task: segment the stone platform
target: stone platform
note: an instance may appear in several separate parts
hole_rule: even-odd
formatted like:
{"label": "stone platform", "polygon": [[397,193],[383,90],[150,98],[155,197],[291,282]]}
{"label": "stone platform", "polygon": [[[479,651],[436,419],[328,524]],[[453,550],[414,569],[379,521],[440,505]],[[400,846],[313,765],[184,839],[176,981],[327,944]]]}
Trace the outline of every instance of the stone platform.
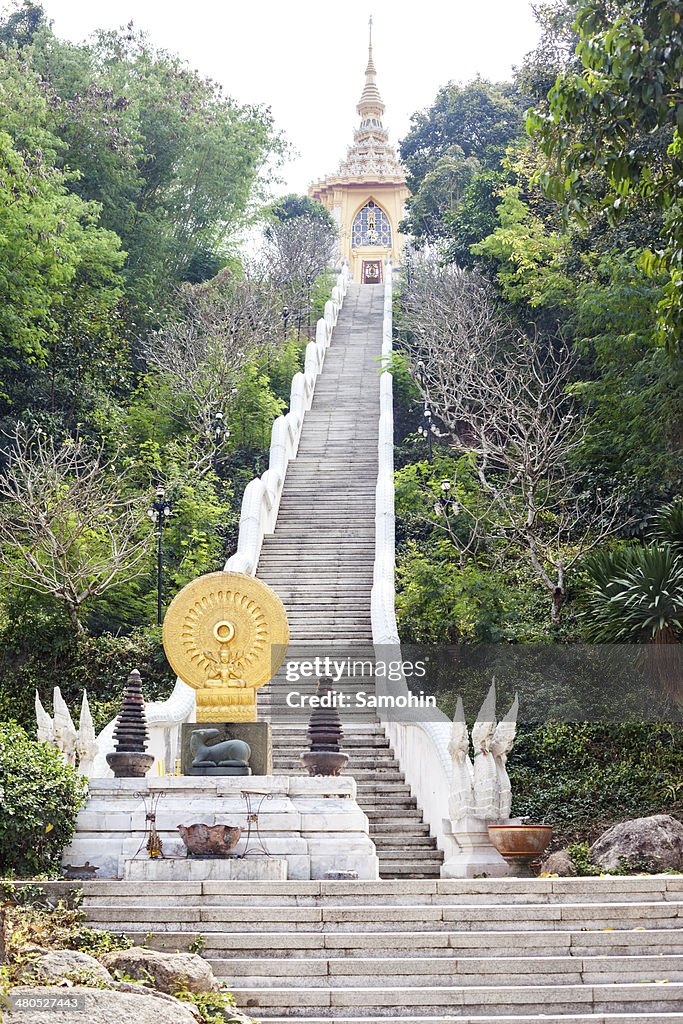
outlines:
{"label": "stone platform", "polygon": [[[360,880],[378,879],[378,860],[374,844],[369,837],[369,820],[356,801],[356,783],[352,777],[317,778],[278,775],[242,777],[169,777],[138,779],[90,779],[88,804],[79,812],[74,839],[64,852],[63,863],[78,867],[88,862],[97,868],[95,879],[123,879],[128,861],[149,862],[145,849],[146,812],[156,812],[156,826],[163,843],[163,854],[168,858],[185,858],[185,849],[176,826],[197,824],[241,826],[244,832],[234,852],[238,857],[247,850],[248,806],[241,793],[248,790],[252,812],[258,811],[258,833],[253,822],[246,858],[240,862],[269,860],[263,854],[264,847],[272,858],[285,859],[288,879],[321,879],[328,871],[356,871]],[[127,871],[145,871],[137,866]]]}
{"label": "stone platform", "polygon": [[216,881],[286,881],[288,865],[286,859],[272,856],[255,856],[228,858],[166,857],[155,859],[146,856],[124,861],[123,881],[138,881],[159,882],[166,881],[189,882]]}

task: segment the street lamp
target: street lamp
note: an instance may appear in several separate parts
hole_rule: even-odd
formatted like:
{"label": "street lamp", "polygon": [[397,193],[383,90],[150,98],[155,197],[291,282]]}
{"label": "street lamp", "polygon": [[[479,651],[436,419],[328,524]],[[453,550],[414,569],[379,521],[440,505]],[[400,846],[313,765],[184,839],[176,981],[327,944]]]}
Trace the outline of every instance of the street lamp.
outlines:
{"label": "street lamp", "polygon": [[214,414],[211,426],[211,433],[213,442],[212,463],[214,471],[217,471],[218,458],[217,457],[218,450],[222,442],[230,437],[230,431],[225,424],[224,419],[224,414],[219,411]]}
{"label": "street lamp", "polygon": [[288,325],[289,313],[289,308],[286,304],[282,310],[283,328],[285,337],[286,339]]}
{"label": "street lamp", "polygon": [[446,479],[441,481],[441,498],[434,505],[434,510],[437,515],[444,515],[448,521],[450,515],[456,515],[460,509],[459,503],[455,494],[455,490],[456,480],[451,481]]}
{"label": "street lamp", "polygon": [[422,423],[418,428],[418,433],[426,439],[428,444],[428,453],[429,461],[431,464],[433,457],[432,437],[438,431],[435,425],[432,421],[432,414],[427,404],[425,402],[423,413]]}
{"label": "street lamp", "polygon": [[154,500],[148,510],[148,515],[157,528],[157,624],[162,625],[162,585],[163,563],[163,550],[162,543],[163,529],[172,513],[171,506],[165,495],[165,490],[164,486],[159,486],[156,491]]}

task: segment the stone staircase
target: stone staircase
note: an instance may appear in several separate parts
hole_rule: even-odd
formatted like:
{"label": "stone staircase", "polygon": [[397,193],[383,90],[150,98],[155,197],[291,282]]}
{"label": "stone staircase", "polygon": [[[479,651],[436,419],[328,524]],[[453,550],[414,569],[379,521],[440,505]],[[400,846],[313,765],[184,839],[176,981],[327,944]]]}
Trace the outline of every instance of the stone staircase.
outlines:
{"label": "stone staircase", "polygon": [[137,941],[165,950],[200,949],[223,984],[234,993],[239,1007],[257,1019],[272,1024],[295,1020],[363,1024],[373,1021],[497,1024],[682,1024],[683,1011],[683,876],[571,879],[393,880],[377,882],[164,883],[84,882],[84,909],[90,925],[123,931]]}
{"label": "stone staircase", "polygon": [[[351,774],[357,781],[357,801],[368,817],[370,826],[370,836],[376,846],[382,878],[438,878],[443,856],[423,819],[380,725],[376,723],[347,722],[344,749],[350,756],[348,768],[341,774]],[[274,737],[273,769],[275,773],[294,774],[301,772],[300,751],[306,747],[306,735],[303,727],[278,725]]]}
{"label": "stone staircase", "polygon": [[[375,491],[378,467],[379,376],[378,365],[382,339],[383,289],[356,285],[349,288],[315,392],[312,408],[307,412],[297,457],[288,467],[275,532],[264,540],[257,575],[276,590],[287,608],[293,650],[305,656],[342,654],[373,659],[370,604],[375,544]],[[354,775],[358,784],[358,802],[370,820],[370,835],[377,847],[382,878],[438,878],[442,858],[374,714],[366,710],[341,711],[345,734],[344,750],[351,756],[346,774]],[[310,711],[288,712],[281,694],[290,687],[281,673],[259,693],[259,715],[273,721],[274,772],[302,773],[300,754],[307,746],[306,730]],[[367,681],[343,678],[337,688],[349,696],[360,690],[373,690]],[[315,680],[296,688],[313,693]]]}

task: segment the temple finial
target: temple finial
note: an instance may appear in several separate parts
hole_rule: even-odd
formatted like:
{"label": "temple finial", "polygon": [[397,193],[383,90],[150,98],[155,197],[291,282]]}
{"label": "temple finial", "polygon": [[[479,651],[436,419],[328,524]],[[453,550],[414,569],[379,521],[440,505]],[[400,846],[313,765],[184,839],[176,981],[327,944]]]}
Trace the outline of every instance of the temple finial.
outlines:
{"label": "temple finial", "polygon": [[384,110],[384,106],[376,82],[376,70],[373,57],[373,49],[372,32],[374,20],[371,14],[369,21],[369,46],[368,61],[365,73],[365,86],[358,105],[357,110],[362,119],[373,118],[380,123]]}

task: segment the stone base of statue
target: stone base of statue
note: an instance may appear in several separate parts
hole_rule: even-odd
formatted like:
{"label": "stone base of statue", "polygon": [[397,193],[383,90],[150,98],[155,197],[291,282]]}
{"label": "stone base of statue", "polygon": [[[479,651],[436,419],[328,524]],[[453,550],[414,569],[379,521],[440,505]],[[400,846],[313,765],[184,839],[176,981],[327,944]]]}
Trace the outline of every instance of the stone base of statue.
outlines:
{"label": "stone base of statue", "polygon": [[474,878],[507,876],[510,872],[509,866],[492,844],[488,831],[488,825],[495,823],[471,816],[466,816],[453,823],[450,819],[443,819],[444,843],[444,862],[441,868],[441,878]]}
{"label": "stone base of statue", "polygon": [[[181,742],[181,771],[184,776],[231,776],[248,775],[263,776],[272,775],[272,736],[270,723],[264,722],[231,722],[187,723],[182,725]],[[241,748],[234,744],[242,744],[248,748],[248,754]],[[243,756],[234,757],[241,749]]]}
{"label": "stone base of statue", "polygon": [[[156,867],[166,861],[183,859],[200,865],[204,858],[189,858],[177,826],[201,823],[208,827],[225,825],[241,829],[241,836],[233,851],[235,860],[265,862],[275,859],[287,861],[287,879],[322,879],[328,871],[356,871],[360,880],[377,880],[379,876],[377,851],[369,835],[369,821],[356,799],[356,781],[351,777],[312,778],[302,775],[297,776],[275,775],[244,778],[172,776],[137,779],[90,779],[87,804],[78,813],[75,835],[63,854],[63,864],[94,866],[97,880],[132,878],[131,871],[158,878],[155,872],[207,872],[232,871],[229,857],[213,858],[209,861],[219,867]],[[163,857],[153,859],[154,867],[126,866],[129,861],[152,863],[146,852],[150,811],[155,814],[156,831],[162,842]]]}

